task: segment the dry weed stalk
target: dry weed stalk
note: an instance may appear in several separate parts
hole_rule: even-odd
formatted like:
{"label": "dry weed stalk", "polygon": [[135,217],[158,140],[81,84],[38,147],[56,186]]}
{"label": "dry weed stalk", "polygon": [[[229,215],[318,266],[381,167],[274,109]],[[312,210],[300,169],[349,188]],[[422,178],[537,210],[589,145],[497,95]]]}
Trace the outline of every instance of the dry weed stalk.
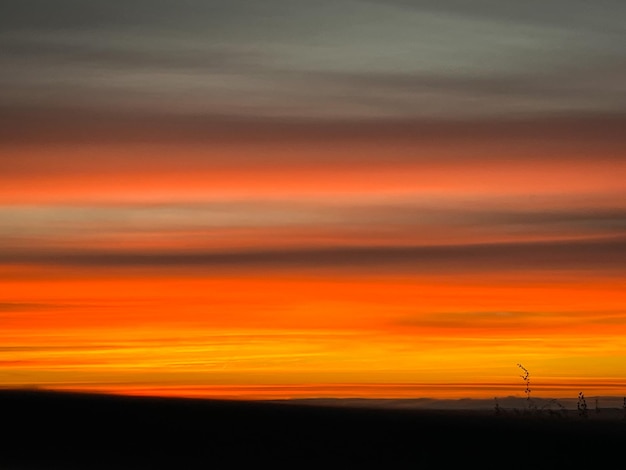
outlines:
{"label": "dry weed stalk", "polygon": [[522,364],[518,363],[517,365],[523,372],[523,374],[519,376],[524,380],[525,386],[526,404],[527,411],[534,409],[534,407],[531,399],[530,376],[529,372]]}

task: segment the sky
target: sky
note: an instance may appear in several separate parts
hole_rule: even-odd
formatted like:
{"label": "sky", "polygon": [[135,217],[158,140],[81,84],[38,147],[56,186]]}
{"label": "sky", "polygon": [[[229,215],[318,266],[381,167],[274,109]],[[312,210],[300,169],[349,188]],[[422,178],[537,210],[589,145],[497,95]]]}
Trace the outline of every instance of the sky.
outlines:
{"label": "sky", "polygon": [[6,0],[0,8],[0,387],[36,387],[141,394],[251,398],[381,397],[482,398],[525,395],[520,363],[529,371],[533,396],[626,395],[626,48],[626,3],[620,0],[473,0],[319,0],[167,0],[86,1]]}

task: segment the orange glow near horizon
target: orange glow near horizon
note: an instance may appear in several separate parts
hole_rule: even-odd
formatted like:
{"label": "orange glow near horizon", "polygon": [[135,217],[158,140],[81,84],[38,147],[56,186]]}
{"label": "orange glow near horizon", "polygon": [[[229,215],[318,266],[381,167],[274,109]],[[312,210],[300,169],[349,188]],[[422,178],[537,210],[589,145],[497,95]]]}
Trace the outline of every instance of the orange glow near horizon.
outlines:
{"label": "orange glow near horizon", "polygon": [[[330,397],[382,397],[487,398],[497,395],[524,395],[516,364],[523,363],[531,372],[537,396],[575,396],[582,388],[590,395],[623,395],[626,391],[626,282],[622,253],[603,252],[604,241],[622,247],[626,195],[624,159],[569,159],[563,152],[529,162],[517,157],[497,160],[494,144],[486,143],[483,157],[478,143],[472,143],[472,158],[453,157],[463,144],[428,148],[440,157],[411,161],[416,146],[317,146],[291,143],[203,151],[192,146],[161,150],[153,147],[14,147],[0,177],[0,245],[0,387],[37,387],[135,394],[251,398]],[[340,155],[367,151],[362,166]],[[408,260],[394,249],[418,247]]]}
{"label": "orange glow near horizon", "polygon": [[[2,361],[4,385],[37,384],[43,387],[139,394],[257,398],[332,396],[407,397],[415,393],[443,398],[482,397],[497,390],[511,395],[521,390],[516,380],[514,364],[521,356],[533,373],[537,395],[554,391],[567,392],[583,386],[590,391],[621,393],[604,383],[620,379],[626,327],[621,308],[626,300],[626,286],[621,279],[608,278],[587,282],[574,275],[570,280],[559,278],[552,285],[539,283],[532,275],[522,279],[377,278],[232,278],[104,277],[84,280],[78,272],[66,278],[5,282],[2,340],[6,358]],[[565,371],[575,371],[578,377],[574,384],[559,376]],[[10,314],[10,300],[21,298],[22,306]],[[472,383],[472,387],[460,387],[453,382]]]}

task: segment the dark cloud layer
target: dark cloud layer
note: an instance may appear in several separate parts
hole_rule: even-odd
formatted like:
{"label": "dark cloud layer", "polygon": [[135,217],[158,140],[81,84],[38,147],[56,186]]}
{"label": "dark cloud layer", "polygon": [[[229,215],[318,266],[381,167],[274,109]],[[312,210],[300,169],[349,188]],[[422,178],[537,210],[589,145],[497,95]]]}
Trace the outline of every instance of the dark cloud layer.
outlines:
{"label": "dark cloud layer", "polygon": [[345,247],[318,249],[270,250],[226,252],[188,251],[182,253],[169,251],[134,253],[109,251],[41,251],[0,253],[0,263],[29,263],[90,268],[117,267],[202,267],[218,270],[222,269],[255,268],[270,271],[277,269],[298,267],[302,269],[343,268],[363,269],[369,272],[392,267],[400,272],[456,272],[468,270],[475,272],[483,267],[488,270],[530,270],[534,269],[563,270],[605,269],[622,271],[626,265],[626,239],[618,239],[549,242],[440,246],[403,247],[391,246],[361,247]]}
{"label": "dark cloud layer", "polygon": [[204,114],[188,115],[169,115],[165,113],[148,113],[140,112],[120,114],[114,111],[61,107],[12,107],[0,107],[0,144],[67,143],[115,143],[124,142],[147,143],[231,143],[293,141],[327,142],[332,141],[392,141],[426,143],[451,143],[459,140],[472,141],[492,141],[519,140],[537,144],[548,142],[565,144],[575,142],[585,145],[597,145],[623,149],[626,145],[623,130],[626,126],[626,114],[562,114],[540,117],[521,117],[473,120],[463,119],[452,120],[402,119],[341,119],[337,120],[246,117]]}

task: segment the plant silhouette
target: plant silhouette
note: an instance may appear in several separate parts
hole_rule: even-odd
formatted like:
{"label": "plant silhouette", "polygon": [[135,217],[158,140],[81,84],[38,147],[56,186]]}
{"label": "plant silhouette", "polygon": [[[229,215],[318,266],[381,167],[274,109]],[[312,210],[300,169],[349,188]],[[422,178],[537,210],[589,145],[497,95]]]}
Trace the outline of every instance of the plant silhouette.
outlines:
{"label": "plant silhouette", "polygon": [[533,410],[533,406],[531,398],[530,378],[530,373],[522,364],[518,363],[517,366],[524,372],[520,377],[524,380],[525,388],[524,392],[526,396],[526,405],[527,411]]}

